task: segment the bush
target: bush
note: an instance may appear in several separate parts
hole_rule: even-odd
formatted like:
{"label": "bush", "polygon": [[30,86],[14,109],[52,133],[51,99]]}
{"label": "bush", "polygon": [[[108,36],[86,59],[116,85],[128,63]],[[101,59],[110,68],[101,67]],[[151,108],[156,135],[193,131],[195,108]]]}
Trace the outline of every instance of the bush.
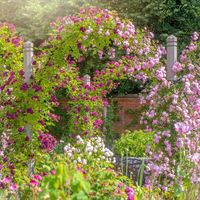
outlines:
{"label": "bush", "polygon": [[133,157],[141,157],[145,156],[145,150],[147,145],[152,145],[153,141],[153,133],[151,132],[146,133],[141,130],[137,131],[133,131],[135,132],[127,131],[117,140],[116,141],[114,145],[114,150],[117,155],[125,155]]}

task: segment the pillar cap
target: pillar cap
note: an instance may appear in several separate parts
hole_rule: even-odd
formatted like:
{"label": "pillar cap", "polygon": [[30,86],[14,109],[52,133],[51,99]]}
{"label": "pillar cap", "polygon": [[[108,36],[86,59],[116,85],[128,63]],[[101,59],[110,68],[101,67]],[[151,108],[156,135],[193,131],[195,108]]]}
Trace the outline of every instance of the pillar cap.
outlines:
{"label": "pillar cap", "polygon": [[177,37],[173,35],[169,35],[171,36],[167,37],[167,41],[170,42],[177,42]]}
{"label": "pillar cap", "polygon": [[24,48],[32,48],[33,47],[33,43],[29,41],[28,41],[24,43]]}

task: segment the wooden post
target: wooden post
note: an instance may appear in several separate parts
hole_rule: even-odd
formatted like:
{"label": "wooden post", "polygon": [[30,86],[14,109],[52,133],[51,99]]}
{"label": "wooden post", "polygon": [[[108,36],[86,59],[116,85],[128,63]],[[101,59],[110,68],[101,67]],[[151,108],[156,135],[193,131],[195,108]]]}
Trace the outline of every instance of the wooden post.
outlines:
{"label": "wooden post", "polygon": [[177,38],[174,36],[172,35],[167,38],[167,80],[171,81],[175,81],[176,77],[175,79],[175,74],[172,69],[173,65],[177,62]]}
{"label": "wooden post", "polygon": [[[26,83],[30,83],[30,79],[33,72],[32,68],[33,56],[33,43],[32,43],[28,41],[24,43],[24,67],[25,81]],[[29,175],[30,176],[32,176],[34,172],[34,160],[32,159],[28,161]],[[32,125],[27,124],[25,127],[25,131],[27,136],[29,136],[31,142],[32,135],[31,126]]]}
{"label": "wooden post", "polygon": [[84,83],[90,86],[91,84],[91,77],[87,74],[85,75],[84,75],[83,79],[84,77]]}

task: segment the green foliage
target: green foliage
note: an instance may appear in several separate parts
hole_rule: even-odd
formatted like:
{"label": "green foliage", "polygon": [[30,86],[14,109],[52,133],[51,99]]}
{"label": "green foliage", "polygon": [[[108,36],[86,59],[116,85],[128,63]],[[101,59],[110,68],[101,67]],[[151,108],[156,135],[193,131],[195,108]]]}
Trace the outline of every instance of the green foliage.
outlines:
{"label": "green foliage", "polygon": [[[52,133],[58,140],[62,138],[65,134],[70,132],[68,124],[70,115],[69,114],[66,108],[70,105],[67,105],[69,100],[69,96],[70,96],[65,88],[60,88],[60,89],[56,91],[55,95],[60,103],[60,105],[53,108],[53,112],[57,115],[60,116],[60,120],[58,122],[54,122],[54,124],[47,127],[47,128],[51,134]],[[69,140],[71,139],[69,138],[68,138]]]}
{"label": "green foliage", "polygon": [[113,96],[118,95],[116,96],[121,96],[129,94],[136,94],[141,92],[144,86],[141,82],[135,80],[135,78],[131,77],[126,79],[125,79],[121,81],[120,82],[118,87],[112,90],[110,94],[109,95],[109,96]]}
{"label": "green foliage", "polygon": [[151,132],[146,133],[142,131],[136,131],[132,132],[130,131],[126,131],[125,134],[122,135],[121,138],[115,141],[114,148],[115,153],[120,156],[120,155],[134,157],[144,157],[145,155],[146,146],[148,145],[152,145],[153,143],[153,133]]}
{"label": "green foliage", "polygon": [[71,199],[76,200],[81,199],[85,200],[89,199],[88,195],[90,191],[90,186],[89,182],[85,180],[82,173],[77,171],[74,167],[67,166],[66,163],[59,163],[55,170],[56,174],[55,175],[51,174],[43,178],[41,185],[42,192],[39,193],[38,198],[41,199],[50,199],[54,200],[63,199]]}
{"label": "green foliage", "polygon": [[60,16],[62,17],[68,15],[73,14],[79,11],[80,7],[88,5],[88,1],[84,0],[83,1],[79,0],[23,0],[0,0],[0,21],[7,21],[16,25],[18,31],[24,36],[26,40],[34,41],[35,45],[37,45],[43,40],[47,38],[49,27],[50,22],[56,18]]}
{"label": "green foliage", "polygon": [[107,113],[105,119],[104,117],[104,122],[105,130],[103,130],[105,133],[105,140],[107,145],[111,147],[112,147],[115,139],[119,137],[118,135],[119,134],[114,131],[113,130],[113,123],[117,121],[118,120],[118,116],[116,115],[117,109],[117,103],[113,101],[110,101],[109,104],[109,106],[107,106]]}
{"label": "green foliage", "polygon": [[192,32],[200,30],[200,0],[189,0],[191,1],[183,0],[142,0],[144,1],[138,0],[113,0],[111,1],[97,1],[103,6],[112,9],[117,10],[123,17],[131,19],[136,24],[140,27],[144,27],[145,26],[155,33],[156,39],[160,40],[164,44],[166,44],[166,39],[168,35],[173,34],[178,37],[180,46],[182,50],[190,40],[189,38]]}
{"label": "green foliage", "polygon": [[[17,36],[17,34],[14,26],[10,24],[4,23],[0,24],[0,65],[1,67],[6,66],[8,70],[9,69],[14,69],[15,71],[21,68],[22,68],[23,58],[23,50],[22,46],[23,44],[23,40]],[[14,39],[19,39],[19,42],[15,45],[13,42]]]}

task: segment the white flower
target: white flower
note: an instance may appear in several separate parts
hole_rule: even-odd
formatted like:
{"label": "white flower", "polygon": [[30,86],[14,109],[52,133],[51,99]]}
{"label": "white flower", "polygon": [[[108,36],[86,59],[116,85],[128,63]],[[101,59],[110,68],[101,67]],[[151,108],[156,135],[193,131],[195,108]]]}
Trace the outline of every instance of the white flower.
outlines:
{"label": "white flower", "polygon": [[195,153],[191,156],[191,160],[194,162],[199,162],[200,160],[200,153]]}
{"label": "white flower", "polygon": [[99,142],[97,145],[98,147],[103,148],[105,147],[104,143]]}
{"label": "white flower", "polygon": [[72,162],[75,164],[77,164],[77,161],[75,160]]}
{"label": "white flower", "polygon": [[89,140],[86,144],[86,146],[90,147],[91,146],[91,142]]}
{"label": "white flower", "polygon": [[84,140],[83,139],[79,139],[77,142],[77,144],[84,144]]}
{"label": "white flower", "polygon": [[78,135],[76,138],[77,139],[77,143],[80,144],[84,144],[84,140],[81,138],[82,137]]}
{"label": "white flower", "polygon": [[71,151],[71,149],[70,144],[68,144],[63,148],[65,149],[63,149],[66,154],[68,152]]}
{"label": "white flower", "polygon": [[96,154],[98,150],[95,148],[94,147],[94,151]]}
{"label": "white flower", "polygon": [[72,151],[76,151],[76,148],[74,147],[71,148]]}
{"label": "white flower", "polygon": [[78,140],[82,139],[80,135],[77,135],[76,138]]}
{"label": "white flower", "polygon": [[77,161],[80,163],[82,163],[82,161],[80,157],[78,157]]}
{"label": "white flower", "polygon": [[98,33],[98,34],[102,34],[102,28],[99,28]]}
{"label": "white flower", "polygon": [[105,36],[109,36],[110,34],[111,33],[107,30],[105,33]]}
{"label": "white flower", "polygon": [[72,153],[70,151],[67,155],[68,157],[72,157]]}
{"label": "white flower", "polygon": [[83,165],[86,165],[87,164],[87,160],[85,159],[83,159],[82,162]]}
{"label": "white flower", "polygon": [[86,145],[85,150],[87,152],[92,152],[94,148],[91,144],[89,140]]}

